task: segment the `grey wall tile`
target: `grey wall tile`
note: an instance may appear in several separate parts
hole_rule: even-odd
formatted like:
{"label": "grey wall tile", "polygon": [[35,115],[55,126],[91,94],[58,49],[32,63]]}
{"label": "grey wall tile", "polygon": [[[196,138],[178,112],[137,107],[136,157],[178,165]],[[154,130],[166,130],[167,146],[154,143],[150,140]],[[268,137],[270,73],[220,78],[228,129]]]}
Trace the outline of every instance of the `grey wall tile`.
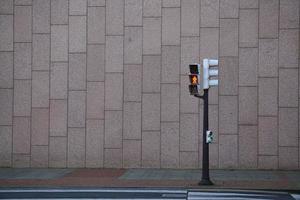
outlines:
{"label": "grey wall tile", "polygon": [[238,136],[236,135],[220,135],[219,138],[219,164],[220,168],[236,168],[238,165]]}
{"label": "grey wall tile", "polygon": [[181,114],[180,117],[180,151],[198,151],[198,129],[198,115],[196,114]]}
{"label": "grey wall tile", "polygon": [[85,141],[86,132],[85,134],[85,128],[69,128],[68,131],[68,143],[67,162],[67,167],[70,168],[83,168],[85,165],[85,145],[86,147]]}
{"label": "grey wall tile", "polygon": [[34,108],[32,109],[31,124],[31,145],[48,145],[49,141],[49,108],[46,109],[42,108],[43,109],[38,108]]}
{"label": "grey wall tile", "polygon": [[240,126],[239,129],[239,167],[243,168],[252,169],[258,168],[257,167],[258,163],[257,162],[258,158],[257,160],[258,151],[257,153],[258,145],[258,141],[257,126]]}
{"label": "grey wall tile", "polygon": [[12,88],[13,86],[13,62],[14,64],[13,56],[13,52],[0,52],[0,61],[1,59],[0,68],[1,73],[0,76],[0,88]]}
{"label": "grey wall tile", "polygon": [[257,74],[258,68],[258,48],[240,48],[239,53],[239,86],[257,86],[258,82],[257,80],[258,72]]}
{"label": "grey wall tile", "polygon": [[50,0],[33,0],[32,5],[32,13],[33,17],[32,19],[33,33],[50,33]]}
{"label": "grey wall tile", "polygon": [[143,2],[143,16],[146,17],[157,17],[161,16],[161,7],[162,3],[161,0],[146,0],[144,1]]}
{"label": "grey wall tile", "polygon": [[87,73],[86,66],[86,54],[69,54],[69,72],[68,76],[69,80],[68,84],[69,90],[85,90],[86,88],[86,71]]}
{"label": "grey wall tile", "polygon": [[29,165],[33,168],[47,168],[48,166],[48,154],[49,156],[48,150],[48,146],[32,146],[31,149],[31,165]]}
{"label": "grey wall tile", "polygon": [[178,46],[163,46],[162,49],[162,57],[161,82],[164,83],[179,83],[180,65],[180,47]]}
{"label": "grey wall tile", "polygon": [[31,44],[29,43],[17,43],[16,45],[15,43],[14,60],[14,79],[31,79],[32,60],[32,54],[31,49],[32,51]]}
{"label": "grey wall tile", "polygon": [[113,73],[109,74],[110,73],[106,74],[105,87],[105,109],[108,110],[122,110],[123,106],[123,74],[119,73]]}
{"label": "grey wall tile", "polygon": [[257,90],[258,92],[257,87],[239,87],[239,124],[257,124],[258,103]]}
{"label": "grey wall tile", "polygon": [[50,60],[50,35],[48,34],[33,34],[32,51],[32,69],[35,70],[49,70]]}
{"label": "grey wall tile", "polygon": [[259,0],[240,0],[240,8],[258,8],[259,4]]}
{"label": "grey wall tile", "polygon": [[259,117],[258,126],[258,151],[259,155],[277,155],[278,153],[278,118],[276,117]]}
{"label": "grey wall tile", "polygon": [[279,108],[279,146],[292,146],[296,147],[299,145],[298,136],[298,108]]}
{"label": "grey wall tile", "polygon": [[236,57],[221,57],[219,63],[219,78],[220,82],[219,89],[219,93],[222,95],[237,95],[238,91],[238,58]]}
{"label": "grey wall tile", "polygon": [[165,45],[179,45],[180,43],[180,8],[163,8],[162,11],[162,44]]}
{"label": "grey wall tile", "polygon": [[[0,36],[0,44],[1,42],[0,50],[3,51],[12,51],[13,49],[13,34],[10,33],[13,33],[13,16],[11,15],[1,15],[0,18],[1,27]],[[18,17],[17,14],[19,13],[16,13],[16,17]],[[18,35],[17,33],[16,36]]]}
{"label": "grey wall tile", "polygon": [[68,61],[68,26],[66,25],[52,25],[51,28],[51,61]]}
{"label": "grey wall tile", "polygon": [[191,95],[190,95],[188,86],[189,84],[189,77],[187,76],[181,76],[180,91],[180,113],[198,113],[198,108],[199,100],[193,96]]}
{"label": "grey wall tile", "polygon": [[123,128],[123,137],[124,139],[133,140],[137,140],[142,138],[142,132],[141,134],[142,127],[141,129],[142,123],[142,108],[141,103],[135,102],[125,102],[124,105],[124,110],[123,117],[124,121]]}
{"label": "grey wall tile", "polygon": [[220,18],[238,18],[239,16],[239,0],[220,0]]}
{"label": "grey wall tile", "polygon": [[179,93],[180,95],[179,85],[177,84],[162,84],[161,97],[161,121],[179,121]]}
{"label": "grey wall tile", "polygon": [[179,166],[179,123],[175,122],[171,122],[173,123],[162,123],[161,126],[161,167],[164,168],[178,168]]}
{"label": "grey wall tile", "polygon": [[258,165],[259,168],[264,169],[278,169],[278,156],[259,156]]}
{"label": "grey wall tile", "polygon": [[238,22],[239,24],[238,19],[221,19],[220,22],[220,45],[219,43],[220,56],[238,56]]}
{"label": "grey wall tile", "polygon": [[298,107],[298,90],[298,69],[280,69],[279,72],[279,106],[282,107]]}
{"label": "grey wall tile", "polygon": [[220,133],[221,134],[237,134],[238,130],[237,122],[238,120],[238,105],[237,100],[239,99],[235,96],[220,96],[219,103],[219,127],[223,127],[219,129]]}
{"label": "grey wall tile", "polygon": [[69,19],[69,52],[86,52],[86,36],[87,32],[86,27],[86,16],[70,16]]}
{"label": "grey wall tile", "polygon": [[124,18],[124,1],[122,0],[111,0],[106,2],[106,34],[109,35],[121,35],[123,34]]}
{"label": "grey wall tile", "polygon": [[142,47],[143,36],[142,38],[143,28],[141,27],[125,27],[124,47],[124,63],[129,64],[142,64],[142,51],[143,45]]}
{"label": "grey wall tile", "polygon": [[100,45],[96,44],[94,45],[90,44],[89,46],[88,44],[87,61],[87,81],[104,81],[105,73],[105,45]]}
{"label": "grey wall tile", "polygon": [[53,99],[67,99],[68,81],[68,63],[53,63],[51,64],[50,79],[50,98]]}
{"label": "grey wall tile", "polygon": [[67,0],[51,0],[51,24],[67,24],[68,22],[68,13],[69,1]]}
{"label": "grey wall tile", "polygon": [[13,123],[13,153],[17,153],[26,154],[30,153],[30,118],[26,117],[15,117]]}
{"label": "grey wall tile", "polygon": [[264,77],[274,77],[278,76],[278,39],[260,39],[259,42],[259,63],[258,72],[259,76]]}
{"label": "grey wall tile", "polygon": [[49,167],[54,168],[65,168],[67,164],[66,165],[67,161],[67,138],[65,137],[50,137],[49,146]]}
{"label": "grey wall tile", "polygon": [[17,5],[32,5],[32,0],[15,0],[14,4]]}
{"label": "grey wall tile", "polygon": [[160,94],[143,94],[142,99],[142,130],[160,130]]}
{"label": "grey wall tile", "polygon": [[0,129],[0,166],[3,167],[12,167],[12,126],[1,126]]}
{"label": "grey wall tile", "polygon": [[13,7],[14,3],[13,0],[2,0],[0,3],[0,14],[13,14]]}
{"label": "grey wall tile", "polygon": [[105,148],[122,148],[122,118],[123,116],[122,111],[105,111]]}
{"label": "grey wall tile", "polygon": [[88,6],[105,6],[105,0],[88,0]]}
{"label": "grey wall tile", "polygon": [[123,72],[123,36],[108,36],[106,37],[105,56],[105,68],[106,72]]}
{"label": "grey wall tile", "polygon": [[102,120],[87,120],[86,139],[86,144],[88,144],[86,147],[86,167],[89,168],[96,168],[103,167],[104,159],[104,121]]}
{"label": "grey wall tile", "polygon": [[260,78],[259,81],[259,87],[258,98],[259,108],[258,106],[259,115],[270,115],[275,116],[277,115],[278,107],[278,79],[276,78]]}
{"label": "grey wall tile", "polygon": [[[15,6],[14,15],[14,42],[31,42],[32,34],[32,6]],[[11,28],[13,27],[7,26]],[[11,30],[10,33],[12,32]]]}
{"label": "grey wall tile", "polygon": [[298,161],[299,159],[298,154],[299,156],[298,148],[296,147],[279,147],[279,168],[281,169],[285,169],[294,170],[298,169]]}
{"label": "grey wall tile", "polygon": [[31,114],[31,80],[15,80],[14,83],[14,116],[30,116]]}
{"label": "grey wall tile", "polygon": [[1,116],[0,119],[0,125],[12,125],[13,107],[12,109],[13,103],[13,90],[11,89],[0,89],[0,104],[1,102],[0,109]]}
{"label": "grey wall tile", "polygon": [[299,28],[299,7],[300,5],[298,0],[287,0],[285,1],[280,1],[280,28]]}
{"label": "grey wall tile", "polygon": [[87,118],[100,119],[104,119],[104,82],[88,82],[87,85],[87,100],[86,104],[87,108]]}
{"label": "grey wall tile", "polygon": [[143,1],[137,0],[126,0],[125,3],[125,26],[142,26],[143,8]]}
{"label": "grey wall tile", "polygon": [[50,136],[67,136],[67,119],[68,113],[67,106],[67,100],[50,100]]}
{"label": "grey wall tile", "polygon": [[68,127],[85,127],[86,113],[86,91],[69,91],[68,104]]}
{"label": "grey wall tile", "polygon": [[143,59],[143,71],[142,69],[143,77],[143,92],[160,92],[160,88],[161,72],[161,56],[144,56]]}
{"label": "grey wall tile", "polygon": [[[219,128],[219,106],[217,105],[209,105],[209,131],[210,129],[213,133],[213,143],[216,144],[218,143]],[[201,134],[203,131],[203,116],[202,118],[203,113],[203,111],[202,113],[199,117],[199,130]],[[202,111],[202,109],[204,108],[199,109]]]}
{"label": "grey wall tile", "polygon": [[69,15],[86,15],[87,9],[87,0],[70,0],[69,3]]}
{"label": "grey wall tile", "polygon": [[13,157],[13,167],[16,168],[29,168],[30,166],[30,157],[31,157],[30,155],[18,154],[14,154]]}
{"label": "grey wall tile", "polygon": [[254,9],[250,9],[248,10],[240,10],[239,29],[239,46],[242,47],[257,47],[258,45],[258,10]]}
{"label": "grey wall tile", "polygon": [[299,30],[297,29],[288,29],[286,30],[280,30],[279,35],[279,67],[283,67],[287,68],[291,67],[293,68],[297,67],[298,69],[299,57]]}
{"label": "grey wall tile", "polygon": [[141,166],[141,147],[142,149],[141,141],[139,140],[124,140],[123,143],[123,167],[126,168],[140,168]]}
{"label": "grey wall tile", "polygon": [[180,7],[181,1],[182,0],[163,0],[162,3],[162,7]]}
{"label": "grey wall tile", "polygon": [[160,132],[158,131],[143,131],[142,142],[142,167],[145,168],[159,168],[160,166],[161,151],[160,142]]}
{"label": "grey wall tile", "polygon": [[202,60],[206,58],[211,59],[213,58],[216,59],[218,58],[219,50],[219,29],[217,28],[201,28],[200,31],[200,62],[202,62]]}
{"label": "grey wall tile", "polygon": [[125,65],[124,68],[124,101],[141,101],[142,81],[142,66],[140,65]]}
{"label": "grey wall tile", "polygon": [[198,162],[199,164],[198,159],[199,159],[198,152],[180,152],[180,168],[187,169],[193,169],[198,168]]}
{"label": "grey wall tile", "polygon": [[201,3],[200,8],[200,20],[201,18],[200,26],[203,27],[219,27],[219,0],[201,0],[200,3]]}
{"label": "grey wall tile", "polygon": [[[200,16],[200,1],[196,0],[182,0],[181,5],[181,36],[199,36]],[[180,6],[180,2],[179,0],[179,4]]]}
{"label": "grey wall tile", "polygon": [[122,149],[118,149],[120,148],[116,149],[105,149],[105,156],[104,167],[107,168],[122,168],[122,160],[123,154]]}
{"label": "grey wall tile", "polygon": [[49,107],[49,77],[50,79],[48,71],[33,71],[32,74],[32,107]]}
{"label": "grey wall tile", "polygon": [[181,40],[181,74],[189,74],[189,64],[198,63],[199,63],[199,53],[201,56],[200,52],[199,43],[199,37],[182,37]]}
{"label": "grey wall tile", "polygon": [[279,0],[260,0],[259,3],[259,37],[262,38],[277,38],[278,36],[278,31],[279,11]]}
{"label": "grey wall tile", "polygon": [[143,21],[143,54],[160,54],[161,52],[161,45],[162,41],[161,36],[162,29],[161,26],[161,18],[144,18]]}
{"label": "grey wall tile", "polygon": [[87,30],[87,34],[88,40],[87,38],[88,43],[99,43],[104,44],[105,42],[105,7],[89,7],[88,10],[88,16],[87,20],[88,20]]}

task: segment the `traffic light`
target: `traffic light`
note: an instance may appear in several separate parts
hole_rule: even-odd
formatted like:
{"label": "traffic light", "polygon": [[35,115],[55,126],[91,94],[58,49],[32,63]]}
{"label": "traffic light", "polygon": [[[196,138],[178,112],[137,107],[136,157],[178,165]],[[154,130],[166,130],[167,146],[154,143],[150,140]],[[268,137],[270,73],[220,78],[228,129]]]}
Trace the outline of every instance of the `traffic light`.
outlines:
{"label": "traffic light", "polygon": [[212,78],[216,78],[214,77],[218,76],[218,70],[217,68],[218,64],[218,60],[210,59],[203,59],[203,89],[207,89],[211,86],[217,86],[218,84],[218,80],[216,79],[210,79]]}
{"label": "traffic light", "polygon": [[202,86],[201,68],[200,64],[191,64],[189,65],[190,73],[189,78],[190,82],[189,89],[191,95],[198,95],[202,93]]}
{"label": "traffic light", "polygon": [[206,143],[209,143],[207,144],[212,143],[213,139],[213,132],[209,130],[207,130],[206,133]]}

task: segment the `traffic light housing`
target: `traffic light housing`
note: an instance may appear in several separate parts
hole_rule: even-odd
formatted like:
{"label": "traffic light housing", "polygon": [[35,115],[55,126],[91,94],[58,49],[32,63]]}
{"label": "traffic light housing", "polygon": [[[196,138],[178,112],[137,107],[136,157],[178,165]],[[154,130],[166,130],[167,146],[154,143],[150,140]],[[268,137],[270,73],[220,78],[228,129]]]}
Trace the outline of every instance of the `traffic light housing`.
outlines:
{"label": "traffic light housing", "polygon": [[207,130],[206,133],[206,143],[210,144],[211,142],[212,144],[213,138],[213,132],[209,130]]}
{"label": "traffic light housing", "polygon": [[191,95],[202,95],[203,92],[202,87],[202,78],[201,73],[202,75],[202,69],[200,65],[201,64],[190,64],[189,67],[190,72],[189,79],[190,82],[189,89]]}
{"label": "traffic light housing", "polygon": [[218,60],[212,59],[203,59],[203,89],[207,89],[211,86],[217,86],[218,84],[218,80],[214,78],[219,75],[218,74],[218,70],[217,68],[218,64]]}

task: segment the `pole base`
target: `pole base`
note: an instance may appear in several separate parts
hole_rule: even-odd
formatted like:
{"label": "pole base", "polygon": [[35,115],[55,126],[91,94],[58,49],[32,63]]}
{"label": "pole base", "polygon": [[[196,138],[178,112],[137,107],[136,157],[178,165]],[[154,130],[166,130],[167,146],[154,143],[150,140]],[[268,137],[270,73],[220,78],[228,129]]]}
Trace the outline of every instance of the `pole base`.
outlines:
{"label": "pole base", "polygon": [[201,179],[201,181],[197,184],[200,185],[215,185],[208,179]]}

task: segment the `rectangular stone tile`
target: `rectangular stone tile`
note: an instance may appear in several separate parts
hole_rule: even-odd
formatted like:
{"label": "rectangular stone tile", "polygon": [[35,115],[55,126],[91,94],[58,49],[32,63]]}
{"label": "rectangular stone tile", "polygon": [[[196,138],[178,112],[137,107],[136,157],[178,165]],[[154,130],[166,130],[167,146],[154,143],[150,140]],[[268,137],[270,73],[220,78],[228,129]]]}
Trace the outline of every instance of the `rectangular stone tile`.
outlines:
{"label": "rectangular stone tile", "polygon": [[105,42],[105,7],[89,7],[88,10],[88,19],[87,17],[88,22],[87,29],[88,43],[99,43],[104,44]]}
{"label": "rectangular stone tile", "polygon": [[180,45],[180,8],[163,8],[162,11],[162,44],[165,45]]}
{"label": "rectangular stone tile", "polygon": [[30,153],[30,120],[32,120],[28,117],[15,117],[13,123],[13,153],[19,153],[26,154]]}
{"label": "rectangular stone tile", "polygon": [[13,86],[13,60],[14,62],[13,56],[13,52],[0,52],[0,61],[1,59],[0,66],[0,72],[1,70],[0,79],[0,88],[12,88]]}
{"label": "rectangular stone tile", "polygon": [[48,146],[32,146],[31,149],[31,165],[29,165],[33,168],[47,168],[48,166],[48,154],[49,156],[48,150]]}
{"label": "rectangular stone tile", "polygon": [[85,117],[86,105],[86,91],[69,91],[68,104],[68,127],[85,127],[85,123],[86,115]]}
{"label": "rectangular stone tile", "polygon": [[11,89],[0,89],[0,125],[12,125],[13,109],[13,90]]}
{"label": "rectangular stone tile", "polygon": [[219,48],[219,29],[217,28],[201,28],[200,31],[200,62],[202,62],[202,60],[206,58],[211,59],[216,59],[218,58]]}
{"label": "rectangular stone tile", "polygon": [[141,166],[141,157],[142,152],[141,151],[142,149],[141,140],[124,140],[123,143],[123,167],[126,168],[140,168]]}
{"label": "rectangular stone tile", "polygon": [[141,103],[135,102],[125,102],[124,105],[124,110],[123,117],[124,121],[123,128],[123,138],[126,139],[131,140],[129,139],[136,140],[141,139],[142,133],[141,134],[142,116]]}
{"label": "rectangular stone tile", "polygon": [[123,39],[124,41],[123,36],[108,36],[106,37],[105,56],[105,71],[108,72],[123,72]]}
{"label": "rectangular stone tile", "polygon": [[160,132],[158,131],[143,131],[142,142],[142,167],[145,168],[160,168],[161,153],[160,146]]}
{"label": "rectangular stone tile", "polygon": [[122,110],[123,106],[123,74],[119,73],[115,73],[109,74],[110,73],[106,74],[105,87],[105,109],[108,110]]}
{"label": "rectangular stone tile", "polygon": [[180,93],[179,86],[178,84],[162,84],[161,99],[161,121],[179,121],[179,97]]}
{"label": "rectangular stone tile", "polygon": [[[144,18],[143,21],[143,54],[160,54],[161,52],[161,42],[162,44],[161,37],[161,25],[161,18]],[[150,0],[152,1],[154,0]]]}
{"label": "rectangular stone tile", "polygon": [[237,95],[238,91],[238,57],[221,57],[219,63],[219,81],[220,79],[219,91],[220,95]]}
{"label": "rectangular stone tile", "polygon": [[161,126],[161,167],[164,168],[179,168],[179,140],[179,123],[177,122],[172,122],[170,123],[162,123]]}
{"label": "rectangular stone tile", "polygon": [[298,108],[279,108],[279,146],[289,146],[298,147],[299,143],[298,138]]}
{"label": "rectangular stone tile", "polygon": [[32,14],[33,16],[32,21],[33,29],[33,33],[50,33],[50,0],[33,0],[32,9]]}
{"label": "rectangular stone tile", "polygon": [[141,101],[142,85],[142,66],[140,65],[125,65],[124,68],[124,101]]}
{"label": "rectangular stone tile", "polygon": [[239,16],[239,0],[220,0],[220,18],[238,18]]}
{"label": "rectangular stone tile", "polygon": [[16,5],[32,5],[32,0],[15,0],[14,3]]}
{"label": "rectangular stone tile", "polygon": [[86,36],[87,32],[86,27],[86,16],[69,16],[69,52],[86,52]]}
{"label": "rectangular stone tile", "polygon": [[181,114],[180,117],[180,151],[198,151],[198,126],[198,115],[196,114]]}
{"label": "rectangular stone tile", "polygon": [[15,80],[14,83],[14,116],[30,116],[31,114],[31,80]]}
{"label": "rectangular stone tile", "polygon": [[286,0],[284,1],[280,1],[280,27],[281,29],[288,28],[299,28],[299,7],[300,5],[298,0]]}
{"label": "rectangular stone tile", "polygon": [[262,169],[278,169],[278,156],[259,156],[258,165],[259,168]]}
{"label": "rectangular stone tile", "polygon": [[0,126],[0,166],[3,167],[12,167],[12,126]]}
{"label": "rectangular stone tile", "polygon": [[162,83],[179,83],[180,79],[179,75],[180,73],[180,47],[178,46],[163,46],[162,49],[162,67],[161,74],[162,72],[161,79]]}
{"label": "rectangular stone tile", "polygon": [[257,95],[257,87],[239,87],[239,124],[257,124],[257,118],[258,108],[257,104],[258,100]]}
{"label": "rectangular stone tile", "polygon": [[51,61],[68,61],[68,26],[66,25],[52,25],[51,28]]}
{"label": "rectangular stone tile", "polygon": [[238,130],[238,104],[237,100],[238,100],[237,96],[220,96],[219,101],[219,120],[220,134],[237,134]]}
{"label": "rectangular stone tile", "polygon": [[162,7],[180,7],[181,3],[180,1],[182,0],[163,0],[162,3]]}
{"label": "rectangular stone tile", "polygon": [[48,108],[46,109],[34,108],[32,109],[31,124],[31,145],[48,145],[49,133],[49,110]]}
{"label": "rectangular stone tile", "polygon": [[86,134],[85,132],[85,128],[69,128],[68,131],[68,143],[67,162],[67,167],[70,168],[81,168],[85,167],[85,153],[86,143],[85,138]]}
{"label": "rectangular stone tile", "polygon": [[73,0],[69,1],[69,15],[86,15],[87,9],[87,0]]}
{"label": "rectangular stone tile", "polygon": [[239,53],[239,86],[257,86],[258,82],[257,78],[258,76],[258,72],[257,74],[258,68],[258,48],[240,48]]}
{"label": "rectangular stone tile", "polygon": [[[11,15],[1,15],[0,18],[0,22],[1,26],[0,31],[0,41],[1,45],[0,47],[0,51],[12,51],[13,49],[13,16]],[[17,14],[16,12],[16,16],[17,18]]]}
{"label": "rectangular stone tile", "polygon": [[183,169],[194,169],[199,167],[199,163],[198,158],[199,160],[198,152],[180,152],[180,168]]}
{"label": "rectangular stone tile", "polygon": [[146,17],[157,17],[161,16],[161,7],[162,3],[161,0],[144,0],[143,3],[143,16]]}
{"label": "rectangular stone tile", "polygon": [[13,14],[13,4],[14,4],[13,0],[2,0],[0,3],[0,14]]}
{"label": "rectangular stone tile", "polygon": [[32,107],[49,107],[49,72],[47,71],[33,71],[32,74]]}
{"label": "rectangular stone tile", "polygon": [[89,168],[96,168],[103,167],[104,159],[104,121],[102,120],[87,120],[86,141],[86,167]]}
{"label": "rectangular stone tile", "polygon": [[198,110],[199,100],[192,95],[190,95],[188,86],[189,84],[189,77],[187,76],[181,76],[180,91],[180,113],[198,113]]}
{"label": "rectangular stone tile", "polygon": [[[209,148],[210,149],[209,152],[210,159],[209,160],[209,167],[212,169],[219,169],[219,145],[217,144],[211,144]],[[200,157],[200,151],[198,154],[199,160],[198,158],[199,166],[200,168],[202,165],[202,160],[199,159],[202,159],[202,154]]]}
{"label": "rectangular stone tile", "polygon": [[96,44],[94,45],[90,44],[89,46],[88,44],[87,55],[87,81],[104,81],[105,71],[105,45],[100,45]]}
{"label": "rectangular stone tile", "polygon": [[68,11],[69,1],[67,0],[51,0],[51,24],[68,24]]}
{"label": "rectangular stone tile", "polygon": [[[32,41],[31,36],[32,38],[32,6],[15,6],[14,15],[14,42],[30,42]],[[7,26],[8,29],[5,29],[10,31],[9,33],[11,36],[8,37],[12,37],[12,32],[11,26]],[[7,38],[5,39],[11,39],[8,41],[12,41],[12,38]]]}
{"label": "rectangular stone tile", "polygon": [[106,2],[106,34],[109,35],[121,35],[123,34],[124,18],[124,1],[122,0],[111,0]]}
{"label": "rectangular stone tile", "polygon": [[104,119],[104,82],[88,82],[87,85],[87,118],[102,119]]}
{"label": "rectangular stone tile", "polygon": [[50,137],[49,148],[49,167],[54,168],[66,168],[67,164],[67,138],[65,137]]}
{"label": "rectangular stone tile", "polygon": [[257,158],[258,152],[257,153],[258,141],[257,130],[257,126],[245,126],[241,125],[243,126],[239,126],[239,165],[241,168],[252,169],[256,169],[258,164],[257,162]]}
{"label": "rectangular stone tile", "polygon": [[219,167],[222,168],[236,168],[238,165],[238,136],[236,135],[220,135],[219,138]]}
{"label": "rectangular stone tile", "polygon": [[221,19],[220,22],[220,48],[219,46],[220,52],[220,56],[238,56],[238,41],[239,29],[238,27],[239,23],[238,19]]}
{"label": "rectangular stone tile", "polygon": [[257,47],[258,45],[258,10],[254,9],[250,9],[248,10],[240,10],[239,29],[239,46],[242,47]]}
{"label": "rectangular stone tile", "polygon": [[17,43],[15,44],[14,57],[14,79],[31,79],[32,59],[32,54],[31,49],[32,51],[31,43]]}
{"label": "rectangular stone tile", "polygon": [[279,0],[260,0],[259,3],[259,37],[262,38],[277,38],[278,36],[279,7]]}
{"label": "rectangular stone tile", "polygon": [[86,71],[87,73],[86,64],[86,54],[69,54],[69,75],[68,73],[69,83],[68,81],[69,90],[85,90],[86,88]]}
{"label": "rectangular stone tile", "polygon": [[[200,16],[200,1],[196,0],[182,0],[181,5],[181,36],[199,36]],[[179,3],[180,5],[180,0]]]}
{"label": "rectangular stone tile", "polygon": [[104,167],[107,168],[122,168],[122,160],[123,154],[122,149],[105,149],[105,153],[104,158],[105,158],[104,163]]}
{"label": "rectangular stone tile", "polygon": [[259,155],[277,155],[278,153],[278,118],[276,117],[259,117],[258,126],[258,150]]}
{"label": "rectangular stone tile", "polygon": [[259,0],[240,0],[240,8],[258,8],[259,4]]}
{"label": "rectangular stone tile", "polygon": [[142,69],[143,77],[143,92],[149,92],[147,93],[154,92],[160,92],[160,88],[161,72],[161,56],[144,56],[143,59],[143,71]]}
{"label": "rectangular stone tile", "polygon": [[[217,105],[209,105],[209,131],[210,129],[213,133],[213,143],[218,143],[219,128],[219,106]],[[199,130],[201,134],[201,138],[202,137],[203,131],[203,112],[202,112],[199,117]],[[201,112],[202,110],[204,108],[201,108]]]}
{"label": "rectangular stone tile", "polygon": [[122,111],[105,111],[105,148],[122,148],[122,119],[123,115]]}
{"label": "rectangular stone tile", "polygon": [[200,11],[200,20],[201,18],[200,25],[202,27],[219,27],[219,0],[201,0]]}
{"label": "rectangular stone tile", "polygon": [[50,98],[53,99],[67,99],[68,81],[68,63],[53,63],[51,64],[50,79]]}
{"label": "rectangular stone tile", "polygon": [[278,76],[278,39],[260,39],[259,42],[259,63],[258,72],[259,76],[264,77],[274,77]]}
{"label": "rectangular stone tile", "polygon": [[195,63],[199,63],[199,53],[201,56],[199,46],[199,37],[182,37],[181,40],[181,74],[189,74],[189,64]]}
{"label": "rectangular stone tile", "polygon": [[143,1],[137,0],[125,0],[125,26],[142,26],[143,14]]}
{"label": "rectangular stone tile", "polygon": [[298,69],[279,69],[279,106],[282,107],[298,107],[298,86]]}
{"label": "rectangular stone tile", "polygon": [[68,114],[67,107],[67,100],[50,100],[50,136],[67,136],[67,118]]}
{"label": "rectangular stone tile", "polygon": [[289,29],[285,30],[280,30],[279,35],[279,67],[290,68],[288,67],[294,68],[298,68],[299,59],[299,45],[298,47],[299,41],[299,30],[297,29]]}
{"label": "rectangular stone tile", "polygon": [[129,64],[142,64],[142,47],[143,49],[142,42],[142,35],[143,31],[142,27],[125,27],[124,47],[124,63]]}
{"label": "rectangular stone tile", "polygon": [[219,94],[218,87],[210,87],[209,100],[209,105],[214,105],[218,104]]}
{"label": "rectangular stone tile", "polygon": [[276,78],[260,78],[259,81],[259,87],[258,98],[259,108],[258,106],[259,115],[277,115],[278,105],[278,79]]}
{"label": "rectangular stone tile", "polygon": [[29,168],[30,166],[30,157],[31,157],[30,155],[18,154],[14,154],[13,157],[13,168]]}
{"label": "rectangular stone tile", "polygon": [[285,169],[294,170],[298,169],[298,157],[299,153],[298,151],[298,147],[279,147],[279,168],[281,169]]}
{"label": "rectangular stone tile", "polygon": [[88,0],[88,6],[105,6],[105,0]]}
{"label": "rectangular stone tile", "polygon": [[143,94],[142,99],[142,130],[160,130],[160,94]]}
{"label": "rectangular stone tile", "polygon": [[33,38],[32,49],[33,50],[32,57],[32,69],[35,70],[49,70],[50,60],[50,35],[48,34],[33,34]]}

